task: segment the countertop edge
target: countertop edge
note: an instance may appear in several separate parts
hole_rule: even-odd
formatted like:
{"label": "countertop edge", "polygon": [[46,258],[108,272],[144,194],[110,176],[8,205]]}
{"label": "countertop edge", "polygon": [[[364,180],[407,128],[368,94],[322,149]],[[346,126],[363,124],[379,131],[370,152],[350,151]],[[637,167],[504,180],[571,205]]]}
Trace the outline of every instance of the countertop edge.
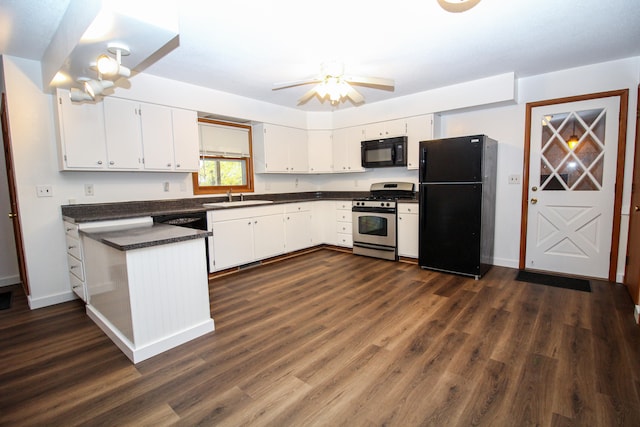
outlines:
{"label": "countertop edge", "polygon": [[210,231],[192,229],[181,227],[162,224],[153,224],[149,226],[127,228],[122,230],[100,231],[99,229],[91,230],[80,230],[79,232],[87,237],[120,251],[127,251],[177,243],[179,242],[204,238],[212,235]]}

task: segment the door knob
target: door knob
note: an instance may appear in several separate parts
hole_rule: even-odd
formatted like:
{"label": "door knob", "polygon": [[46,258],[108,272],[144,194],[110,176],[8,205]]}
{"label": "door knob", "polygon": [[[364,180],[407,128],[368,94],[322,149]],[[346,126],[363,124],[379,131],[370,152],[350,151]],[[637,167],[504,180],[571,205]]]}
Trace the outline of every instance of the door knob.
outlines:
{"label": "door knob", "polygon": [[538,190],[538,188],[539,187],[536,186],[532,187],[532,191],[534,191],[534,192]]}
{"label": "door knob", "polygon": [[640,211],[640,206],[636,206],[638,205],[634,206],[634,211],[636,212]]}
{"label": "door knob", "polygon": [[532,198],[531,201],[532,204],[536,204],[538,201],[538,199],[536,198]]}
{"label": "door knob", "polygon": [[18,214],[13,213],[8,213],[8,217],[12,219],[18,216],[16,215]]}

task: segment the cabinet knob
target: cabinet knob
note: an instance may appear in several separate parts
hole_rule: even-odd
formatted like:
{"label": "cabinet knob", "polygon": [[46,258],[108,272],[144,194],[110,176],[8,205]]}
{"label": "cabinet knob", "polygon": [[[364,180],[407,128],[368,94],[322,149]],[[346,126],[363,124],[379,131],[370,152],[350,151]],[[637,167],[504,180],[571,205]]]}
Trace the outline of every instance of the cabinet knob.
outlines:
{"label": "cabinet knob", "polygon": [[177,168],[180,168],[181,166],[178,162],[176,165]]}
{"label": "cabinet knob", "polygon": [[102,160],[100,160],[96,163],[99,165],[102,165],[103,164]]}
{"label": "cabinet knob", "polygon": [[70,250],[76,248],[76,246],[74,245],[70,246],[68,246],[68,250]]}
{"label": "cabinet knob", "polygon": [[110,161],[109,163],[110,165],[114,165],[116,163],[114,161]]}
{"label": "cabinet knob", "polygon": [[171,167],[171,163],[167,163],[167,167]]}
{"label": "cabinet knob", "polygon": [[78,268],[78,266],[77,265],[73,265],[71,266],[70,267],[71,270]]}

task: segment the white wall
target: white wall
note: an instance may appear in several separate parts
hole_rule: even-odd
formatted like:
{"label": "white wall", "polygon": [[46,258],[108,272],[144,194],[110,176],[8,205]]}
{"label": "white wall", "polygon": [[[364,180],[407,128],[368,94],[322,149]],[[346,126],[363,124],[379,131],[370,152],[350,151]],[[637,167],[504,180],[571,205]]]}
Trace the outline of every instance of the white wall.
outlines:
{"label": "white wall", "polygon": [[[522,172],[525,102],[623,88],[630,88],[630,112],[635,110],[640,58],[629,59],[518,80],[517,88],[520,98],[517,104],[505,105],[516,93],[512,75],[497,76],[484,82],[474,82],[333,113],[307,113],[178,82],[142,74],[131,79],[131,88],[116,90],[120,96],[227,116],[304,128],[325,129],[465,107],[465,95],[476,104],[493,104],[470,111],[461,110],[442,114],[442,137],[483,132],[499,141],[498,194],[496,244],[496,262],[501,265],[517,267],[520,221],[520,185],[507,185],[507,175]],[[190,174],[111,172],[58,172],[57,167],[54,116],[54,97],[41,91],[40,62],[4,56],[4,78],[8,100],[20,207],[31,292],[30,305],[34,308],[73,298],[68,281],[60,207],[73,199],[79,203],[165,199],[193,197]],[[327,175],[260,175],[256,177],[256,193],[327,190],[367,190],[370,183],[395,179],[417,182],[417,172],[391,168],[359,173]],[[53,185],[53,198],[37,198],[35,187],[42,184]],[[94,184],[95,197],[83,196],[85,182]],[[629,114],[630,136],[635,128],[635,115]],[[627,158],[632,159],[633,137],[629,137]],[[625,184],[625,206],[628,212],[629,187]],[[169,180],[171,190],[163,193],[162,184]]]}

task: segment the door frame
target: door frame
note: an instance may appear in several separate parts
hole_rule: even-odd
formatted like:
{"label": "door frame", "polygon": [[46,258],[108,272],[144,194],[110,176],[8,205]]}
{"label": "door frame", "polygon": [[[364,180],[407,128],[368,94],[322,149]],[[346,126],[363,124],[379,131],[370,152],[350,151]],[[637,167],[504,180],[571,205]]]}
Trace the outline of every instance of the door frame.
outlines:
{"label": "door frame", "polygon": [[1,95],[0,108],[0,120],[2,128],[2,132],[8,185],[11,212],[9,214],[12,220],[18,265],[20,278],[25,294],[29,297],[30,291],[24,253],[24,246],[23,242],[16,188],[12,149],[9,127],[9,122],[7,108],[6,95],[3,91]]}
{"label": "door frame", "polygon": [[[636,109],[635,148],[632,181],[631,204],[630,208],[626,258],[624,277],[623,281],[635,305],[640,305],[640,281],[639,283],[640,267],[639,263],[640,257],[640,235],[637,231],[640,220],[636,212],[635,208],[638,204],[637,192],[640,191],[637,184],[640,180],[640,102],[637,102]],[[638,87],[638,100],[640,100],[640,84]]]}
{"label": "door frame", "polygon": [[529,173],[530,155],[532,110],[537,107],[562,104],[595,99],[613,97],[620,97],[620,110],[618,120],[618,140],[616,170],[616,180],[614,192],[614,205],[612,235],[608,278],[609,282],[615,282],[618,258],[623,184],[626,143],[629,89],[616,90],[533,102],[526,104],[524,156],[521,207],[521,223],[519,269],[525,269],[529,197]]}

